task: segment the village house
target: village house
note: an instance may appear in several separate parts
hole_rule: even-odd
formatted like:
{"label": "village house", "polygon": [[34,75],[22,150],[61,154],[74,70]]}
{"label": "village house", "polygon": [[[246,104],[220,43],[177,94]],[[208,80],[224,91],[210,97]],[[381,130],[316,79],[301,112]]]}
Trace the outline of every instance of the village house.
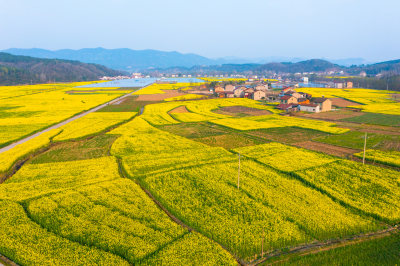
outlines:
{"label": "village house", "polygon": [[245,91],[245,93],[254,93],[255,92],[254,88],[246,88]]}
{"label": "village house", "polygon": [[268,85],[266,84],[264,85],[257,85],[255,88],[256,91],[260,91],[258,90],[264,91],[268,91]]}
{"label": "village house", "polygon": [[220,86],[216,86],[214,90],[214,92],[218,94],[219,93],[223,93],[224,92],[224,88]]}
{"label": "village house", "polygon": [[353,88],[353,82],[349,82],[351,81],[347,82],[346,83],[346,88]]}
{"label": "village house", "polygon": [[236,87],[233,85],[229,84],[225,86],[225,92],[233,92]]}
{"label": "village house", "polygon": [[309,104],[310,103],[309,99],[305,98],[299,98],[297,100],[299,105],[300,104]]}
{"label": "village house", "polygon": [[259,90],[261,91],[255,91],[253,94],[253,99],[256,100],[262,100],[266,99],[266,93],[267,92],[263,91]]}
{"label": "village house", "polygon": [[294,97],[298,99],[298,98],[302,98],[303,96],[303,95],[295,91],[291,92],[290,92],[287,94],[284,95],[289,95]]}
{"label": "village house", "polygon": [[323,112],[327,111],[331,111],[332,107],[332,101],[329,99],[324,97],[321,97],[317,98],[313,98],[311,99],[311,103],[316,104],[320,107],[320,111]]}
{"label": "village house", "polygon": [[232,92],[234,93],[234,97],[239,98],[240,98],[244,97],[245,93],[244,89],[242,88],[244,87],[239,87],[241,88],[237,88]]}
{"label": "village house", "polygon": [[297,104],[297,98],[294,97],[289,95],[284,95],[286,96],[282,96],[280,99],[280,103],[283,104]]}
{"label": "village house", "polygon": [[280,96],[284,96],[284,95],[289,93],[293,91],[293,88],[291,87],[286,87],[288,88],[283,88],[280,93]]}
{"label": "village house", "polygon": [[280,104],[276,106],[277,109],[287,111],[287,112],[294,111],[298,111],[298,105],[296,104]]}
{"label": "village house", "polygon": [[320,106],[316,104],[301,104],[299,105],[299,109],[300,111],[309,112],[313,112],[317,113],[320,112]]}
{"label": "village house", "polygon": [[244,92],[244,98],[253,99],[253,92]]}
{"label": "village house", "polygon": [[225,91],[224,93],[226,98],[234,98],[235,96],[234,92],[232,91]]}
{"label": "village house", "polygon": [[334,82],[334,87],[336,88],[340,88],[338,89],[344,88],[345,84],[342,82]]}
{"label": "village house", "polygon": [[267,92],[266,95],[266,99],[271,102],[277,102],[279,97],[279,93],[278,92],[274,92],[270,91],[272,92]]}

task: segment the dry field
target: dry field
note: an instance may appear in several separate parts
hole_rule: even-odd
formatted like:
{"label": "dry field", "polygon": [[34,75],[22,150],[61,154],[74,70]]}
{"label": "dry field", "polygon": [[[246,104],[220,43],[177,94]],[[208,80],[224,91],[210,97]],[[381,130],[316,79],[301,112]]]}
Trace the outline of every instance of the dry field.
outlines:
{"label": "dry field", "polygon": [[333,106],[342,107],[353,106],[357,106],[361,104],[357,103],[340,98],[331,98],[332,104]]}
{"label": "dry field", "polygon": [[303,142],[296,143],[293,145],[303,148],[332,155],[340,157],[346,157],[353,154],[357,152],[359,152],[359,150],[341,147],[333,145],[322,143],[315,142],[311,141],[307,141]]}

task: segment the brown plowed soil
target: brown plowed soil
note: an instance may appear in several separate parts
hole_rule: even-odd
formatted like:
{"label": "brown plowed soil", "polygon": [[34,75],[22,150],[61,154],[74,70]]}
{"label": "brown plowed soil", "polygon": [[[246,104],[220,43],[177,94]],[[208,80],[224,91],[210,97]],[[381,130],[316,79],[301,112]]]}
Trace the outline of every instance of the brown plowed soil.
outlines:
{"label": "brown plowed soil", "polygon": [[307,149],[332,155],[340,157],[345,157],[352,154],[359,152],[359,150],[341,147],[340,147],[333,145],[322,143],[310,141],[307,141],[303,142],[296,143],[293,145]]}
{"label": "brown plowed soil", "polygon": [[340,98],[330,98],[331,101],[333,106],[342,107],[353,106],[357,106],[361,104],[357,103]]}
{"label": "brown plowed soil", "polygon": [[272,113],[270,111],[253,108],[242,106],[229,106],[227,107],[223,107],[215,111],[216,113],[229,115],[233,116],[242,115],[253,116],[268,115]]}
{"label": "brown plowed soil", "polygon": [[168,112],[169,114],[174,113],[187,113],[189,112],[186,107],[187,106],[180,106]]}
{"label": "brown plowed soil", "polygon": [[187,93],[178,92],[177,90],[164,90],[165,93],[163,94],[155,94],[139,95],[139,97],[135,100],[138,101],[160,101],[164,100],[168,98],[184,95]]}

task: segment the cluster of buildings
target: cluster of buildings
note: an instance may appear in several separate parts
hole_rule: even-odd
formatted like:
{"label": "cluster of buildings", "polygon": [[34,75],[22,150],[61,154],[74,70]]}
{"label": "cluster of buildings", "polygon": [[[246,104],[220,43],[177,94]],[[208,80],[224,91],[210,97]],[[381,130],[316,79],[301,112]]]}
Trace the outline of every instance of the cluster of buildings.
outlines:
{"label": "cluster of buildings", "polygon": [[255,100],[259,100],[276,101],[279,93],[271,91],[268,86],[268,84],[244,85],[237,86],[229,84],[224,86],[217,86],[213,89],[212,93],[221,98],[247,98]]}
{"label": "cluster of buildings", "polygon": [[328,85],[332,85],[328,87],[335,88],[340,88],[338,89],[347,88],[353,88],[353,82],[347,81],[348,82],[344,81],[342,82],[338,81],[334,81],[336,82],[333,82],[333,85],[331,84]]}
{"label": "cluster of buildings", "polygon": [[297,92],[291,88],[284,88],[279,95],[280,104],[275,108],[282,110],[290,112],[295,112],[299,111],[312,112],[318,113],[319,112],[332,111],[332,102],[330,99],[323,97],[313,97],[309,94],[301,92]]}

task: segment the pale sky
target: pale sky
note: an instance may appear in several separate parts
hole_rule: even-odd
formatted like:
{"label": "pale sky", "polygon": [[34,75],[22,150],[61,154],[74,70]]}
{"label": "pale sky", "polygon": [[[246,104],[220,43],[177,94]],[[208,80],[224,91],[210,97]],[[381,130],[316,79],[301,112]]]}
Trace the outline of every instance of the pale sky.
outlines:
{"label": "pale sky", "polygon": [[190,53],[194,53],[213,58],[229,56],[253,58],[273,56],[338,59],[359,57],[373,61],[400,59],[400,0],[273,0],[146,0],[115,0],[111,1],[99,0],[0,0],[0,49],[14,48],[73,49],[101,47],[108,48],[152,49]]}

